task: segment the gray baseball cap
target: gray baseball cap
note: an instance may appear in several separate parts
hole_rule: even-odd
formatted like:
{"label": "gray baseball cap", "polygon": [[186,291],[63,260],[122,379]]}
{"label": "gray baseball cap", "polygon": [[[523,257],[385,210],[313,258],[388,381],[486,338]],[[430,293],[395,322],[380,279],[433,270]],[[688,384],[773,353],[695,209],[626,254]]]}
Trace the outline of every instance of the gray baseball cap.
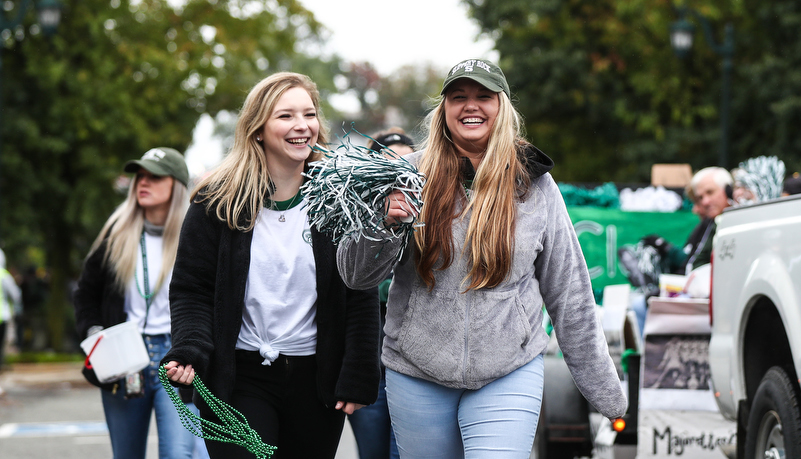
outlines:
{"label": "gray baseball cap", "polygon": [[448,86],[453,82],[461,78],[467,78],[477,82],[486,88],[494,92],[504,92],[511,99],[510,91],[508,83],[501,69],[496,65],[488,60],[478,59],[469,59],[461,62],[452,67],[443,83],[441,95],[444,95]]}
{"label": "gray baseball cap", "polygon": [[141,159],[128,161],[124,167],[124,171],[130,173],[135,172],[142,168],[157,176],[171,176],[188,187],[189,177],[188,169],[183,155],[176,150],[168,147],[158,147],[149,150],[143,155]]}

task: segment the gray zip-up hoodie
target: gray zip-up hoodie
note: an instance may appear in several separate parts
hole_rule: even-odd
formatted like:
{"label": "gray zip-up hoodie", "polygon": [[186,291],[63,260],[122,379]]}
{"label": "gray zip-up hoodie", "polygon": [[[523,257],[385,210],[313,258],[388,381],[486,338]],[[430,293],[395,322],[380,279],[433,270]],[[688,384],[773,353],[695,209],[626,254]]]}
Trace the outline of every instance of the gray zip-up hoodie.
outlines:
{"label": "gray zip-up hoodie", "polygon": [[[436,284],[431,292],[416,273],[412,242],[401,261],[392,265],[402,244],[397,240],[374,242],[365,238],[344,240],[338,248],[337,261],[343,279],[350,288],[363,289],[376,286],[394,270],[394,278],[389,291],[382,359],[387,368],[451,388],[478,389],[526,364],[544,351],[549,339],[542,325],[544,304],[549,314],[566,362],[579,389],[600,413],[609,418],[623,416],[627,405],[598,317],[586,263],[559,189],[549,173],[553,163],[544,153],[529,144],[524,150],[532,185],[517,206],[513,263],[509,276],[497,287],[466,291],[464,280],[469,270],[466,257],[461,254],[470,217],[453,219],[454,262],[447,270],[434,272]],[[404,157],[415,165],[421,159],[419,152]]]}

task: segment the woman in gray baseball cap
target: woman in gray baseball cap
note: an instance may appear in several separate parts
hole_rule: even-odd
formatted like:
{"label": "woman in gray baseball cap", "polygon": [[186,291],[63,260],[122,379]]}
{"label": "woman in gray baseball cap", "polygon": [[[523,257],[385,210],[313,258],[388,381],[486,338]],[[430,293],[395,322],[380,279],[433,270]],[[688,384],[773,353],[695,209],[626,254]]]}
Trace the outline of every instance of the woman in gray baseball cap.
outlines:
{"label": "woman in gray baseball cap", "polygon": [[88,381],[101,388],[103,405],[115,459],[145,459],[150,417],[155,410],[159,440],[159,458],[192,458],[195,444],[193,434],[183,427],[177,412],[158,378],[158,364],[171,345],[171,323],[168,288],[177,251],[180,228],[189,203],[187,187],[190,177],[182,154],[172,148],[158,147],[147,151],[140,159],[127,162],[124,167],[125,172],[134,173],[126,198],[108,219],[94,242],[86,259],[74,298],[78,335],[83,338],[123,322],[133,322],[141,334],[150,357],[150,363],[143,371],[110,381],[99,381],[93,369],[85,367],[83,371]]}
{"label": "woman in gray baseball cap", "polygon": [[543,394],[544,353],[549,338],[543,326],[543,305],[547,308],[567,363],[579,388],[600,413],[612,419],[625,413],[626,401],[599,322],[588,270],[559,189],[549,172],[554,162],[522,136],[522,119],[512,105],[509,85],[500,67],[484,59],[468,59],[453,66],[444,80],[439,103],[428,116],[429,133],[420,151],[404,156],[426,176],[420,215],[415,215],[400,191],[389,195],[386,227],[411,216],[423,222],[414,232],[411,249],[395,264],[404,242],[381,234],[342,242],[336,255],[341,274],[351,288],[366,288],[379,283],[394,269],[394,277],[388,293],[382,360],[386,367],[386,392],[392,422],[401,458],[528,458],[534,440]]}

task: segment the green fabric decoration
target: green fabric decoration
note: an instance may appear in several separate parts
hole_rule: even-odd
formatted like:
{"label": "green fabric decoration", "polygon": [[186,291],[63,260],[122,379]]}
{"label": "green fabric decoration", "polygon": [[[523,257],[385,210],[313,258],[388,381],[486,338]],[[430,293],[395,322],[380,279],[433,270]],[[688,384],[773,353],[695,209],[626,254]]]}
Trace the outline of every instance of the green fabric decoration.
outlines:
{"label": "green fabric decoration", "polygon": [[588,206],[606,208],[620,208],[620,196],[616,186],[612,182],[608,182],[593,189],[587,189],[564,183],[558,183],[559,189],[567,206]]}
{"label": "green fabric decoration", "polygon": [[639,354],[636,350],[629,348],[624,351],[621,355],[621,364],[622,370],[624,374],[628,373],[628,365],[629,357],[632,355],[639,355]]}
{"label": "green fabric decoration", "polygon": [[585,206],[571,206],[567,210],[576,231],[583,255],[587,263],[593,288],[601,290],[608,285],[627,284],[629,281],[617,256],[618,249],[625,246],[636,246],[642,238],[650,234],[658,234],[680,247],[699,221],[698,216],[689,212],[633,212],[616,209]]}

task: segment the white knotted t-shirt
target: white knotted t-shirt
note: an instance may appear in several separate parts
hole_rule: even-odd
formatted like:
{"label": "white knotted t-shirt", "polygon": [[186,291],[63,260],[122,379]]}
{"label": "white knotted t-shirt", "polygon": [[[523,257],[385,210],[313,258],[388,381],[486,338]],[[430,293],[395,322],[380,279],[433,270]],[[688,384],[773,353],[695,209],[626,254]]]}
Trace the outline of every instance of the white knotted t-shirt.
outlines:
{"label": "white knotted t-shirt", "polygon": [[264,208],[260,213],[253,231],[250,264],[247,281],[242,324],[236,345],[237,349],[259,351],[264,360],[263,364],[268,365],[281,354],[292,356],[313,355],[316,351],[316,267],[311,244],[311,234],[304,202],[285,211]]}

